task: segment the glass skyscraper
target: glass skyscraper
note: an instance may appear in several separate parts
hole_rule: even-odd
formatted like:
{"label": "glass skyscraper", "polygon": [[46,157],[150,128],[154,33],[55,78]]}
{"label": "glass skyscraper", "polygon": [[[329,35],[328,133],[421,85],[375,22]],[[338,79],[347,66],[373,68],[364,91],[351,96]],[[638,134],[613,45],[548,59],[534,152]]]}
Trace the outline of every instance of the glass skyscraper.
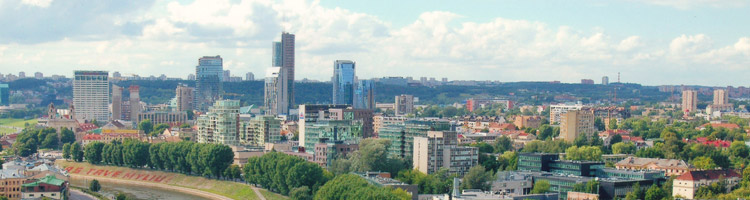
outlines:
{"label": "glass skyscraper", "polygon": [[339,104],[354,105],[354,94],[356,85],[355,82],[355,62],[347,60],[337,60],[334,62],[333,87],[333,96],[332,100],[333,104]]}
{"label": "glass skyscraper", "polygon": [[199,59],[199,64],[196,68],[196,94],[195,96],[197,109],[204,111],[217,100],[221,99],[222,89],[223,67],[223,59],[219,55],[215,56],[205,56]]}
{"label": "glass skyscraper", "polygon": [[[272,42],[272,67],[276,67],[279,68],[278,73],[277,80],[270,82],[276,82],[276,88],[266,88],[265,91],[276,91],[276,103],[273,105],[266,104],[267,110],[274,110],[276,115],[284,115],[288,114],[290,109],[295,105],[294,100],[294,79],[295,63],[294,59],[295,53],[295,35],[285,32],[283,32],[281,36],[281,42]],[[266,103],[273,100],[267,99],[265,100]],[[268,87],[269,83],[265,86]],[[270,96],[266,95],[266,98]],[[266,80],[267,83],[270,81]]]}
{"label": "glass skyscraper", "polygon": [[354,107],[358,109],[375,109],[375,85],[374,81],[370,80],[360,80],[357,85],[355,92],[355,98]]}
{"label": "glass skyscraper", "polygon": [[9,85],[7,84],[0,84],[0,106],[8,106],[10,105],[9,96]]}

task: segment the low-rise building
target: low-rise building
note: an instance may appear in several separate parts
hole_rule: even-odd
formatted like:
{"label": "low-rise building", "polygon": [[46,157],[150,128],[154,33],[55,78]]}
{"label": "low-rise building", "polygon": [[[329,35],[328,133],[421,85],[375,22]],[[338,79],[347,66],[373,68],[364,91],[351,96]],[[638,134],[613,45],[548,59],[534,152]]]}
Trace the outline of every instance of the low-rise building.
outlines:
{"label": "low-rise building", "polygon": [[739,183],[742,177],[740,174],[733,170],[707,170],[703,171],[690,171],[683,174],[674,179],[672,192],[672,196],[676,197],[681,197],[687,199],[695,199],[695,193],[700,187],[707,186],[722,180],[726,181],[726,190],[727,192],[733,187]]}
{"label": "low-rise building", "polygon": [[315,150],[315,155],[314,157],[315,163],[324,168],[328,168],[331,164],[334,159],[338,158],[343,158],[350,153],[355,151],[359,149],[359,145],[355,143],[348,143],[344,141],[334,141],[326,139],[322,139],[322,140],[314,146]]}
{"label": "low-rise building", "polygon": [[526,174],[509,171],[505,171],[503,172],[499,171],[496,175],[496,179],[491,183],[491,191],[494,193],[510,196],[516,196],[529,194],[533,186],[532,182],[532,178],[530,174]]}
{"label": "low-rise building", "polygon": [[694,169],[694,167],[686,162],[682,160],[671,159],[651,158],[643,158],[630,156],[616,163],[615,166],[618,169],[643,170],[645,169],[663,171],[666,176],[681,175]]}
{"label": "low-rise building", "polygon": [[55,199],[68,199],[69,194],[68,185],[68,181],[62,180],[57,178],[53,175],[49,175],[38,180],[31,180],[25,181],[28,182],[22,185],[22,189],[23,199],[40,199],[44,198]]}
{"label": "low-rise building", "polygon": [[22,198],[21,186],[26,179],[28,178],[24,175],[22,170],[14,169],[10,169],[4,168],[0,170],[0,196],[6,197],[11,200],[17,200]]}
{"label": "low-rise building", "polygon": [[538,128],[541,124],[541,116],[516,116],[514,121],[514,125],[519,128],[534,128],[534,129]]}

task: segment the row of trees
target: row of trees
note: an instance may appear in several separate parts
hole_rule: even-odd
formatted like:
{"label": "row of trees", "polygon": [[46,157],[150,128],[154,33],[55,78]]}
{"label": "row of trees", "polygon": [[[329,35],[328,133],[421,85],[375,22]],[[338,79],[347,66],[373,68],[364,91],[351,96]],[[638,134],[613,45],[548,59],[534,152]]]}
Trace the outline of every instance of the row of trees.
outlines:
{"label": "row of trees", "polygon": [[58,144],[63,144],[73,142],[75,141],[75,137],[74,132],[66,128],[61,128],[60,137],[58,137],[58,133],[56,129],[52,128],[37,129],[32,127],[27,127],[18,135],[16,141],[13,145],[13,150],[16,155],[23,157],[29,156],[37,152],[39,148],[57,149],[61,146]]}
{"label": "row of trees", "polygon": [[335,159],[329,168],[334,174],[345,174],[351,172],[378,171],[388,172],[395,176],[401,171],[399,170],[411,168],[409,162],[399,158],[388,157],[388,150],[392,144],[388,139],[371,138],[367,138],[360,141],[359,146],[359,150],[351,153],[345,157]]}
{"label": "row of trees", "polygon": [[[79,162],[83,159],[92,164],[102,164],[137,168],[148,167],[153,169],[166,170],[189,174],[201,175],[208,177],[213,177],[240,178],[240,171],[238,166],[230,167],[234,159],[234,153],[228,145],[196,143],[192,142],[160,143],[152,144],[131,139],[127,139],[121,142],[116,140],[109,143],[93,142],[86,145],[83,149],[82,159],[80,155],[80,145],[76,143],[64,148],[64,157],[69,158]],[[65,149],[71,149],[66,152]]]}

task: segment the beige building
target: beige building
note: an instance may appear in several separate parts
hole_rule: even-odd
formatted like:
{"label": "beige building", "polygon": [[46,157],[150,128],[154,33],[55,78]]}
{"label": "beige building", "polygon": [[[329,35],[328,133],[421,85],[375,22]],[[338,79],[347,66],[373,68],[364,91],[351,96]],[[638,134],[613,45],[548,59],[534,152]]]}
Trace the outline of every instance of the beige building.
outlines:
{"label": "beige building", "polygon": [[593,113],[590,108],[584,108],[580,110],[571,110],[561,115],[560,124],[560,138],[572,143],[576,138],[583,134],[583,135],[590,136],[596,133],[596,130],[594,126],[594,121],[595,121]]}
{"label": "beige building", "polygon": [[23,174],[22,170],[12,169],[2,169],[0,172],[0,196],[7,197],[11,200],[17,200],[22,198],[21,187],[23,183],[27,178]]}
{"label": "beige building", "polygon": [[681,108],[683,112],[687,113],[697,111],[697,91],[691,90],[684,90],[682,93],[682,106]]}
{"label": "beige building", "polygon": [[118,120],[122,119],[122,94],[123,88],[116,85],[112,85],[112,96],[111,111],[112,115],[111,119],[114,120]]}
{"label": "beige building", "polygon": [[414,97],[415,96],[402,94],[403,95],[395,96],[395,107],[394,105],[396,115],[399,116],[407,115],[413,112],[414,104]]}
{"label": "beige building", "polygon": [[450,173],[455,174],[462,175],[468,172],[470,168],[478,164],[478,149],[474,147],[457,146],[457,136],[456,132],[450,131],[427,131],[427,137],[414,137],[413,156],[413,162],[414,168],[424,173],[429,174],[435,173],[442,168],[448,168]]}
{"label": "beige building", "polygon": [[728,104],[728,93],[726,90],[722,89],[715,89],[713,95],[713,104],[715,105]]}
{"label": "beige building", "polygon": [[539,116],[516,116],[513,124],[520,129],[523,128],[538,128],[541,124],[541,117]]}
{"label": "beige building", "polygon": [[281,121],[273,116],[257,116],[248,122],[243,122],[240,124],[239,139],[240,144],[260,147],[264,147],[268,143],[277,143],[281,141]]}
{"label": "beige building", "polygon": [[685,173],[674,179],[672,193],[675,198],[694,199],[695,197],[695,192],[701,187],[710,185],[724,179],[727,184],[726,192],[739,183],[742,177],[740,174],[733,170],[707,170],[703,171],[692,171]]}
{"label": "beige building", "polygon": [[648,158],[642,158],[630,156],[616,163],[615,166],[618,169],[641,170],[647,169],[648,170],[656,170],[663,171],[666,176],[678,176],[690,171],[694,169],[694,167],[686,162],[682,160],[672,159]]}
{"label": "beige building", "polygon": [[194,109],[194,88],[185,86],[181,84],[177,86],[176,91],[176,95],[177,111],[195,110]]}
{"label": "beige building", "polygon": [[550,124],[560,123],[563,114],[567,113],[568,111],[575,110],[580,110],[584,107],[583,106],[582,104],[560,104],[556,105],[551,105],[550,108]]}

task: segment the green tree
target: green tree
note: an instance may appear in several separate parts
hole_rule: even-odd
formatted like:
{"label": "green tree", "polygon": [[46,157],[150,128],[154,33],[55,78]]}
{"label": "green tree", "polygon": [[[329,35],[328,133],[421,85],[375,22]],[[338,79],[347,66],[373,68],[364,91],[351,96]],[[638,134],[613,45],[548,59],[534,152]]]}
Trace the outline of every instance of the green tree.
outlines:
{"label": "green tree", "polygon": [[711,157],[704,156],[700,156],[698,157],[697,157],[693,160],[691,162],[696,168],[701,169],[714,169],[718,167],[714,161]]}
{"label": "green tree", "polygon": [[595,118],[594,126],[598,131],[602,131],[605,130],[605,125],[602,120],[603,119],[596,117],[598,118]]}
{"label": "green tree", "polygon": [[298,200],[312,200],[312,197],[310,189],[306,186],[300,186],[302,187],[298,187],[291,190],[290,195],[289,195],[291,199]]}
{"label": "green tree", "polygon": [[616,118],[613,118],[609,120],[608,128],[611,130],[614,130],[618,129],[618,123]]}
{"label": "green tree", "polygon": [[644,194],[643,190],[641,188],[640,184],[636,182],[633,186],[633,191],[630,192],[626,194],[626,200],[638,200],[643,199],[645,195]]}
{"label": "green tree", "polygon": [[567,148],[565,152],[566,152],[566,159],[569,160],[578,160],[597,161],[602,160],[602,154],[603,154],[600,148],[599,147],[591,146],[581,146],[580,148],[575,146],[570,146],[572,147]]}
{"label": "green tree", "polygon": [[461,184],[461,189],[480,189],[484,191],[488,191],[491,185],[489,183],[493,178],[492,171],[485,171],[485,167],[478,165],[471,168],[468,172],[463,178],[463,182]]}
{"label": "green tree", "polygon": [[531,191],[532,194],[543,194],[549,192],[550,187],[550,183],[546,180],[540,180],[535,182],[533,187]]}
{"label": "green tree", "polygon": [[63,146],[63,158],[66,159],[70,159],[71,157],[71,144],[69,143],[65,143]]}
{"label": "green tree", "polygon": [[612,153],[615,154],[633,154],[636,152],[636,148],[634,144],[629,142],[625,143],[621,142],[619,142],[612,145]]}
{"label": "green tree", "polygon": [[69,128],[62,128],[61,132],[61,136],[60,140],[63,144],[75,142],[75,135],[73,131],[68,129]]}
{"label": "green tree", "polygon": [[733,143],[732,141],[730,148],[729,147],[732,156],[739,158],[747,158],[750,151],[750,150],[746,144],[742,141],[734,141]]}
{"label": "green tree", "polygon": [[645,200],[660,200],[668,196],[664,190],[660,187],[659,187],[655,184],[654,184],[646,191],[645,196]]}
{"label": "green tree", "polygon": [[314,200],[337,200],[360,199],[376,199],[391,200],[402,199],[403,197],[392,192],[392,189],[384,187],[377,187],[368,183],[365,179],[353,174],[346,174],[335,177],[333,180],[326,182],[315,195]]}
{"label": "green tree", "polygon": [[506,136],[502,136],[498,138],[495,141],[494,145],[495,153],[503,153],[506,151],[513,150],[513,144],[512,140],[508,137]]}
{"label": "green tree", "polygon": [[615,134],[615,136],[614,134],[610,140],[610,144],[615,144],[621,142],[622,142],[622,136],[618,134]]}
{"label": "green tree", "polygon": [[128,200],[128,197],[124,194],[125,193],[119,192],[115,195],[115,199],[118,200]]}
{"label": "green tree", "polygon": [[145,134],[149,134],[150,133],[154,130],[154,126],[151,120],[147,119],[142,121],[138,124],[138,129],[143,131]]}
{"label": "green tree", "polygon": [[73,143],[72,147],[71,148],[71,154],[74,161],[78,162],[82,162],[84,158],[84,154],[81,145],[78,143]]}
{"label": "green tree", "polygon": [[102,150],[105,144],[101,142],[94,142],[87,144],[85,147],[84,158],[85,156],[86,161],[92,164],[98,164],[101,162],[102,158]]}
{"label": "green tree", "polygon": [[169,128],[169,125],[164,123],[161,123],[157,125],[153,128],[153,131],[148,134],[152,136],[157,136],[161,134],[167,129]]}
{"label": "green tree", "polygon": [[52,133],[48,133],[44,136],[44,140],[42,142],[40,146],[43,148],[54,148],[58,147],[58,138],[56,133],[54,132]]}
{"label": "green tree", "polygon": [[99,192],[101,188],[101,186],[98,180],[96,179],[95,179],[91,181],[89,185],[89,189],[94,192]]}

